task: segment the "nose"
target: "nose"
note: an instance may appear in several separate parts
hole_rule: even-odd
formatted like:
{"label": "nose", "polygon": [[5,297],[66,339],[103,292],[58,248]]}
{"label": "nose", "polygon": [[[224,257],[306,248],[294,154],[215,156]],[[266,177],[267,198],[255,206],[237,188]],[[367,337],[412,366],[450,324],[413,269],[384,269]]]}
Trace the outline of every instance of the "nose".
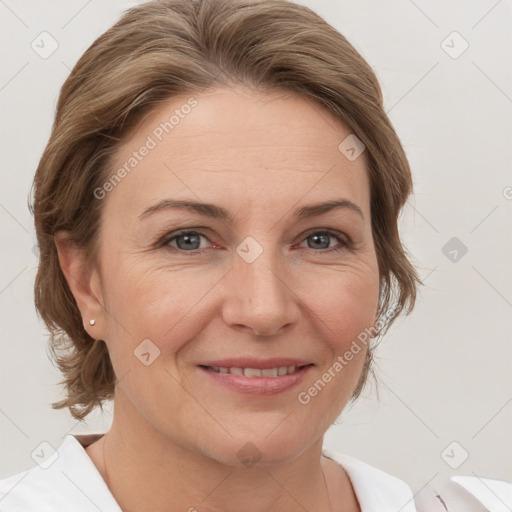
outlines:
{"label": "nose", "polygon": [[273,336],[297,324],[301,314],[301,308],[299,299],[294,291],[294,287],[290,274],[278,260],[265,251],[251,264],[236,255],[233,267],[226,277],[228,281],[227,293],[222,308],[223,321],[230,327],[258,336]]}

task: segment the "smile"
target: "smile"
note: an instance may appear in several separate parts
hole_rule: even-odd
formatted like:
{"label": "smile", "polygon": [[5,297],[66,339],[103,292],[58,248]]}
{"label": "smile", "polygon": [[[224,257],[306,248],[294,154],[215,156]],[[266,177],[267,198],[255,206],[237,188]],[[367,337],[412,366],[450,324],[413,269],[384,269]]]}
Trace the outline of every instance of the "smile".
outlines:
{"label": "smile", "polygon": [[197,367],[210,383],[229,390],[244,394],[264,396],[270,396],[278,394],[297,386],[303,380],[305,376],[314,366],[314,364],[305,364],[307,365],[278,366],[270,368],[235,367],[233,366],[227,367],[200,365]]}
{"label": "smile", "polygon": [[231,368],[224,367],[213,366],[209,367],[206,367],[217,373],[225,374],[240,375],[247,377],[278,377],[293,374],[303,366],[282,366],[274,368],[264,369],[251,368],[229,367]]}

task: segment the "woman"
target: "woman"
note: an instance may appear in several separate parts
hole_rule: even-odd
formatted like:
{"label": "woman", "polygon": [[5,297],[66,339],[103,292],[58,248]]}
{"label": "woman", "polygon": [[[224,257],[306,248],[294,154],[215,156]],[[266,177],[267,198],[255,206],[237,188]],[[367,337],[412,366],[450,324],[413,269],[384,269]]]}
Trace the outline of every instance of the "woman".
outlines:
{"label": "woman", "polygon": [[41,261],[35,285],[36,307],[52,333],[52,351],[62,372],[68,397],[53,407],[67,407],[81,421],[98,405],[114,399],[114,420],[108,433],[88,436],[67,436],[57,452],[40,466],[1,482],[3,510],[98,510],[106,511],[189,510],[415,512],[413,493],[404,482],[354,458],[322,449],[323,435],[349,402],[357,399],[372,370],[373,339],[384,332],[400,312],[412,311],[419,279],[402,246],[397,227],[398,215],[412,189],[409,165],[398,138],[383,109],[381,89],[372,70],[346,39],[311,10],[286,1],[166,0],[132,8],[84,53],[61,89],[54,127],[36,173],[33,207]]}

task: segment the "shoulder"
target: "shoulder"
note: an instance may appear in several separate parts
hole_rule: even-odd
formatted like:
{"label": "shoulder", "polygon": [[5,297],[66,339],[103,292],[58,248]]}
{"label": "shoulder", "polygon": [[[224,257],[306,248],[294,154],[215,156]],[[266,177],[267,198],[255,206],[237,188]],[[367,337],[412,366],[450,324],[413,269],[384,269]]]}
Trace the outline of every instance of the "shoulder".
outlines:
{"label": "shoulder", "polygon": [[66,489],[63,480],[65,476],[65,472],[59,471],[55,465],[55,460],[46,459],[48,466],[44,467],[39,465],[32,468],[15,474],[0,480],[0,508],[2,512],[27,511],[35,510],[38,505],[43,507],[51,505],[56,510],[64,510]]}
{"label": "shoulder", "polygon": [[77,438],[72,435],[68,435],[57,450],[42,463],[29,469],[0,480],[0,508],[2,512],[62,511],[71,512],[86,511],[121,512],[104,481]]}
{"label": "shoulder", "polygon": [[512,510],[512,483],[504,481],[478,477],[462,476],[455,476],[437,480],[434,488],[433,484],[427,483],[418,489],[412,488],[404,481],[356,458],[331,450],[324,448],[322,454],[342,465],[349,477],[363,512],[436,512],[444,512],[448,510],[455,512],[479,512],[495,510]]}
{"label": "shoulder", "polygon": [[339,463],[347,473],[362,510],[366,512],[395,512],[399,510],[403,512],[418,512],[414,504],[414,497],[411,489],[407,483],[400,479],[354,457],[332,450],[325,448],[322,451],[325,456]]}

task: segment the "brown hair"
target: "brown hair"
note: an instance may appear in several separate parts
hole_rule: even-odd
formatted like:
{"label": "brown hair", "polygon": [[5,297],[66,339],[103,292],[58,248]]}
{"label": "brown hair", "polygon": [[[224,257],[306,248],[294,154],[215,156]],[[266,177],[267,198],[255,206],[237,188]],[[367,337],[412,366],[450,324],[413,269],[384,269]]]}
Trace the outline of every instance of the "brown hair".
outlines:
{"label": "brown hair", "polygon": [[[53,404],[53,408],[69,407],[74,418],[81,420],[96,406],[113,397],[116,379],[105,342],[91,338],[83,327],[80,312],[60,267],[53,237],[58,230],[67,230],[71,240],[93,258],[98,233],[102,202],[93,193],[111,173],[109,162],[120,142],[163,102],[178,94],[198,92],[212,85],[229,87],[233,83],[264,89],[283,88],[313,99],[341,119],[365,145],[370,184],[372,229],[381,278],[380,289],[379,318],[384,318],[382,333],[407,305],[407,315],[414,306],[419,279],[400,241],[397,223],[400,211],[412,189],[409,165],[398,137],[383,109],[382,92],[374,72],[346,38],[310,9],[284,0],[162,0],[149,2],[128,10],[115,25],[97,39],[78,61],[61,89],[51,136],[40,161],[34,180],[33,212],[40,253],[40,263],[35,283],[35,304],[50,333],[50,351],[64,377],[67,398]],[[353,398],[359,396],[371,367],[372,349],[367,360]],[[393,317],[388,315],[393,305]]]}

